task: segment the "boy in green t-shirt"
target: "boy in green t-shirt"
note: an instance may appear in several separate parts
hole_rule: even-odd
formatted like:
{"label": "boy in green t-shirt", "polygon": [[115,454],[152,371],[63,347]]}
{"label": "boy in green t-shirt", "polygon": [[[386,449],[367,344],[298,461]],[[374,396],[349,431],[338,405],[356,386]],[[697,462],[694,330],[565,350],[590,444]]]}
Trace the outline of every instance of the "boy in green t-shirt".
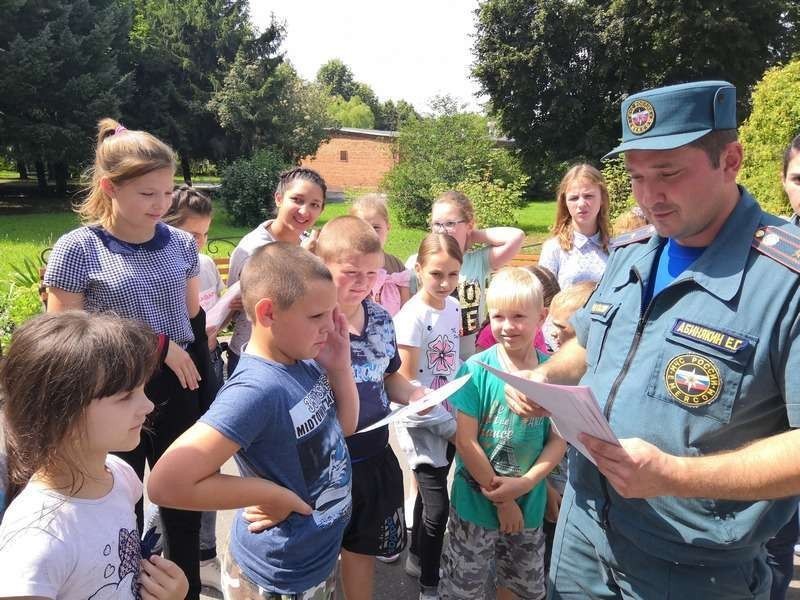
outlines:
{"label": "boy in green t-shirt", "polygon": [[551,429],[547,418],[525,419],[511,412],[505,401],[504,382],[480,366],[480,361],[505,371],[532,369],[548,357],[534,349],[534,338],[546,315],[543,305],[541,285],[536,277],[525,269],[510,267],[495,274],[486,296],[492,332],[499,343],[469,359],[460,369],[458,376],[471,372],[472,378],[449,400],[458,411],[456,442],[458,457],[452,491],[448,545],[443,558],[443,576],[439,593],[441,599],[475,598],[480,594],[491,567],[495,563],[498,599],[527,598],[535,599],[545,596],[543,565],[544,539],[542,524],[546,501],[545,477],[559,463],[567,444]]}

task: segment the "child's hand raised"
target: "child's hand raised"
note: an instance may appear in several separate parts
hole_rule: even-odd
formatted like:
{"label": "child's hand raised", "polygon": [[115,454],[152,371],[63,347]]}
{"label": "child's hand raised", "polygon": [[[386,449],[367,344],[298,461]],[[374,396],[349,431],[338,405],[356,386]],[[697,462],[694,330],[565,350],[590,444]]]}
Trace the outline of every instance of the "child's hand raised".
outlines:
{"label": "child's hand raised", "polygon": [[524,520],[521,510],[515,501],[508,501],[496,505],[497,513],[500,524],[500,531],[507,534],[512,534],[520,532],[524,527]]}
{"label": "child's hand raised", "polygon": [[259,505],[244,508],[244,519],[250,523],[248,530],[253,533],[259,533],[276,525],[285,520],[291,513],[296,512],[303,515],[310,515],[314,511],[311,507],[292,491],[277,484],[269,500]]}
{"label": "child's hand raised", "polygon": [[339,371],[351,368],[350,355],[350,342],[347,319],[340,311],[337,306],[333,312],[333,329],[329,332],[325,344],[319,352],[316,358],[317,362],[327,371]]}
{"label": "child's hand raised", "polygon": [[532,487],[531,483],[528,479],[521,477],[508,477],[495,475],[491,480],[490,489],[480,488],[485,497],[495,503],[503,503],[515,500],[531,491]]}
{"label": "child's hand raised", "polygon": [[141,560],[140,585],[140,593],[142,600],[184,600],[189,588],[188,580],[180,568],[173,562],[158,555],[153,555],[148,559]]}

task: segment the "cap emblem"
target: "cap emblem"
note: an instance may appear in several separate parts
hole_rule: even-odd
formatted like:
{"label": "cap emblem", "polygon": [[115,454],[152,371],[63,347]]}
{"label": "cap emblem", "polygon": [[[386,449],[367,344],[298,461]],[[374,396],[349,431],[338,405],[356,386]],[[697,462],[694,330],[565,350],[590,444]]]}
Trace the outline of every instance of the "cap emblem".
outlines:
{"label": "cap emblem", "polygon": [[644,134],[652,128],[655,122],[655,111],[651,103],[645,100],[636,100],[628,107],[626,115],[629,128],[633,134],[638,135]]}

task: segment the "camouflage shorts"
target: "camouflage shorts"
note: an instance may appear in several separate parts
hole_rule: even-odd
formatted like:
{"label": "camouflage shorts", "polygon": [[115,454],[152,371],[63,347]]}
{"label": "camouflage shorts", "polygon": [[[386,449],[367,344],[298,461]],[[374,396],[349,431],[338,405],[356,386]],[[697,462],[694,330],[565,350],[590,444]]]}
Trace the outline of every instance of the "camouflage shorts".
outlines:
{"label": "camouflage shorts", "polygon": [[262,588],[247,577],[233,559],[229,551],[227,552],[223,562],[222,582],[221,580],[223,596],[226,600],[333,600],[336,583],[335,569],[326,580],[310,589],[294,594],[283,594],[271,592]]}
{"label": "camouflage shorts", "polygon": [[461,519],[451,506],[448,527],[449,541],[444,553],[442,562],[443,576],[439,586],[439,597],[443,600],[469,600],[480,597],[493,564],[496,575],[496,586],[510,589],[518,598],[536,600],[545,596],[545,576],[543,564],[544,546],[544,535],[541,528],[525,529],[515,534],[504,534],[497,530],[487,529]]}

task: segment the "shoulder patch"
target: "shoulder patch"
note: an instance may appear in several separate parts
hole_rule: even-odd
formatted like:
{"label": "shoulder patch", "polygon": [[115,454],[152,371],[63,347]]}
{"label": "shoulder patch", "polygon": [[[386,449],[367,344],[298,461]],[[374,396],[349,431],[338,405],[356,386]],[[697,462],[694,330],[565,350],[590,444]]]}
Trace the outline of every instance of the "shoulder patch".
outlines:
{"label": "shoulder patch", "polygon": [[796,273],[800,273],[800,237],[781,228],[770,226],[761,226],[755,231],[751,245],[755,250],[773,259]]}
{"label": "shoulder patch", "polygon": [[613,249],[626,246],[630,244],[645,241],[652,237],[655,233],[655,229],[653,225],[647,225],[622,234],[614,238],[609,242],[609,246]]}

